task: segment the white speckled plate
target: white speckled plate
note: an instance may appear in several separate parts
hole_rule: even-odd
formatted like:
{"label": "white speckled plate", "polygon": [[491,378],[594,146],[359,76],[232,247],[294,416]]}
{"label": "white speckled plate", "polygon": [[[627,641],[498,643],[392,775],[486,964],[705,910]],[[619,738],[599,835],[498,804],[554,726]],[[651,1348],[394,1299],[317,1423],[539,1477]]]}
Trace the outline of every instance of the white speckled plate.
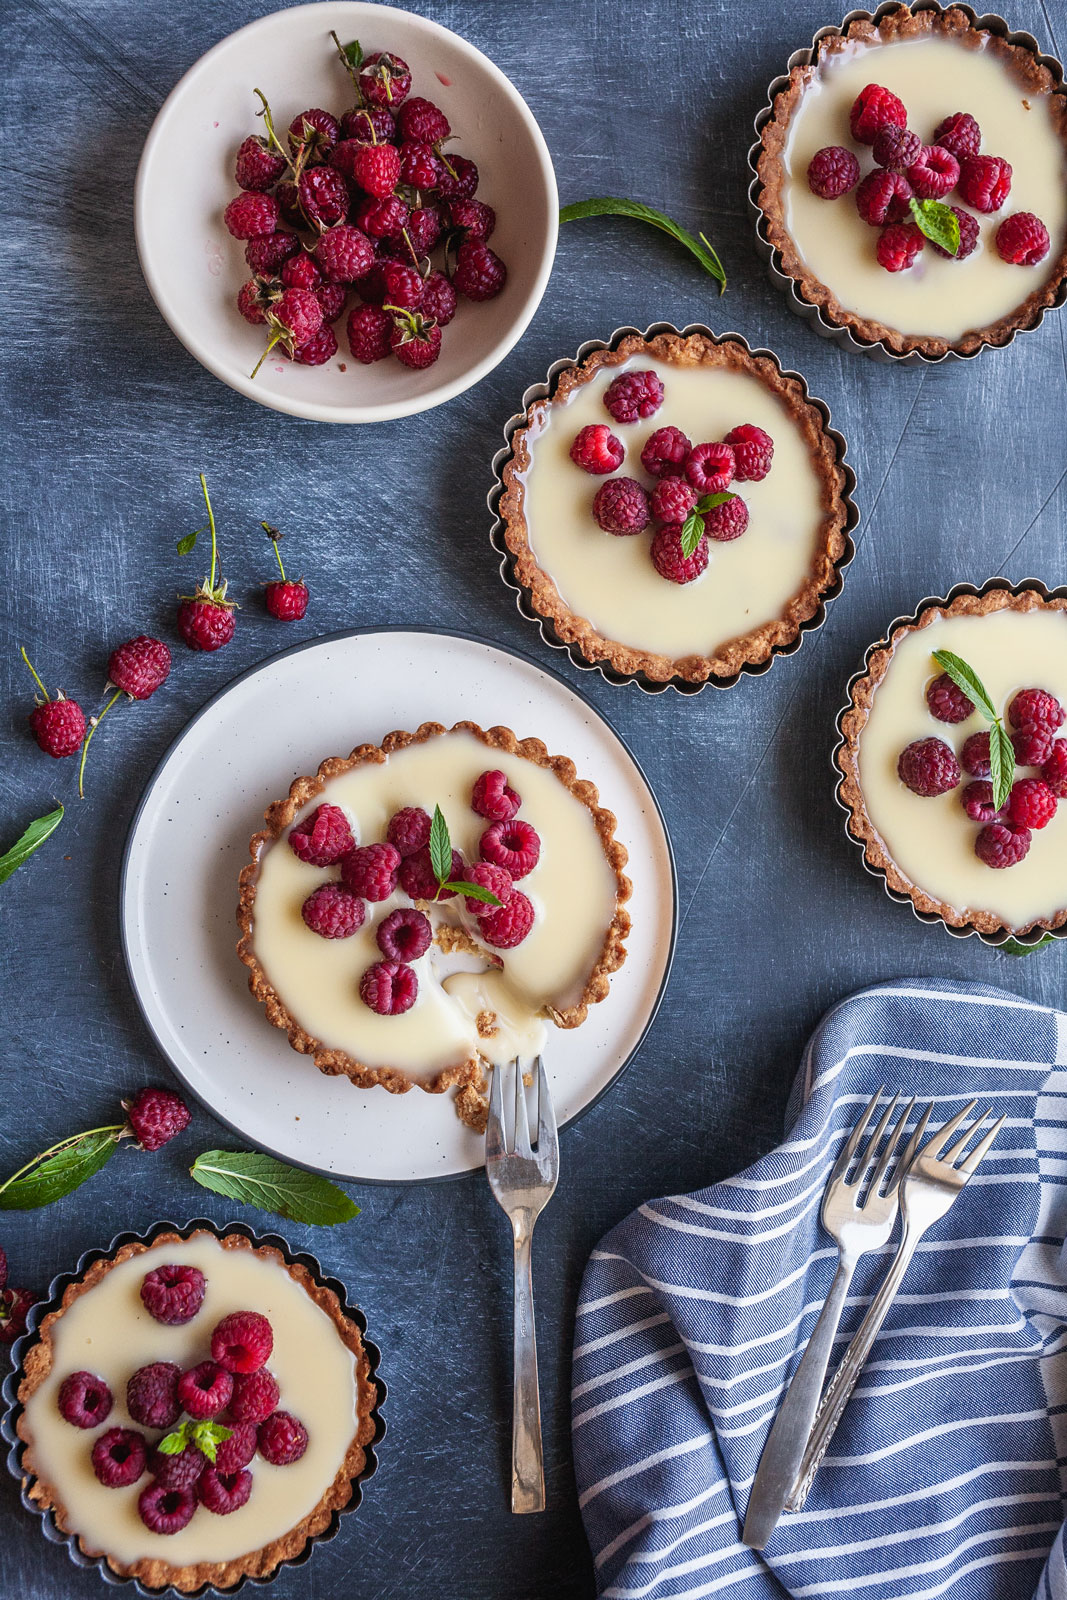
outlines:
{"label": "white speckled plate", "polygon": [[553,753],[569,754],[618,818],[617,835],[629,849],[633,924],[626,963],[612,981],[611,993],[576,1031],[551,1030],[546,1052],[559,1122],[565,1124],[598,1099],[632,1058],[655,1014],[669,973],[678,916],[674,861],[662,816],[643,773],[609,723],[562,679],[524,656],[465,636],[402,628],[338,634],[283,653],[239,678],[205,706],[172,747],[148,786],[132,824],[122,871],[120,919],[131,984],[149,1027],[176,1074],[215,1115],[258,1147],[297,1164],[363,1182],[404,1182],[458,1175],[483,1165],[483,1141],[458,1121],[449,1095],[429,1095],[417,1089],[398,1097],[322,1075],[269,1024],[248,991],[246,970],[235,955],[237,876],[266,805],[327,757],[428,720],[506,724],[521,737],[541,737]]}

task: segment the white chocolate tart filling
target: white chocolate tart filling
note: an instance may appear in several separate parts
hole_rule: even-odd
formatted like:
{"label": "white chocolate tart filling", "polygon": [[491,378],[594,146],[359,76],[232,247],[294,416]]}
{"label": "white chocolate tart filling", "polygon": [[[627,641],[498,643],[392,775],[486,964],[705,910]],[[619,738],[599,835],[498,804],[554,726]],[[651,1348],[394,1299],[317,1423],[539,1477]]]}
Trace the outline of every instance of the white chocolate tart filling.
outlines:
{"label": "white chocolate tart filling", "polygon": [[[934,798],[921,797],[908,790],[896,773],[900,752],[915,740],[937,736],[959,754],[967,737],[989,726],[978,712],[960,724],[941,723],[930,714],[925,697],[928,683],[941,672],[932,652],[946,648],[960,656],[975,670],[1002,716],[1015,693],[1026,686],[1046,689],[1067,705],[1067,616],[1058,611],[1019,612],[1007,609],[985,615],[946,617],[906,635],[896,646],[886,673],[874,692],[869,718],[859,737],[859,780],[866,812],[894,863],[916,887],[962,914],[977,911],[994,912],[1007,928],[1023,929],[1067,906],[1067,803],[1062,802],[1049,825],[1033,832],[1029,852],[1019,864],[1003,869],[989,868],[973,852],[979,826],[966,816],[960,801],[962,787],[973,780],[964,772],[960,787]],[[1016,768],[1016,776],[1037,776],[1031,769]]]}
{"label": "white chocolate tart filling", "polygon": [[[792,115],[784,155],[784,225],[807,269],[852,313],[909,335],[956,340],[1010,315],[1045,279],[1062,248],[1067,227],[1067,154],[1052,122],[1048,95],[1027,91],[992,53],[934,37],[881,44],[851,41],[851,48],[824,58]],[[874,253],[880,230],[864,222],[855,205],[855,190],[835,200],[823,200],[810,191],[806,174],[812,157],[822,146],[843,145],[857,155],[864,175],[875,166],[871,150],[850,138],[849,111],[858,93],[872,81],[894,92],[906,106],[909,127],[929,144],[938,125],[950,112],[967,111],[977,119],[982,133],[981,153],[1004,157],[1013,169],[1011,191],[1001,210],[988,216],[977,213],[981,235],[973,253],[959,262],[942,257],[927,243],[912,268],[892,274],[880,266]],[[1048,229],[1052,246],[1044,260],[1031,268],[1003,262],[994,245],[995,230],[1006,216],[1019,211],[1035,212]],[[973,211],[954,189],[944,201]]]}

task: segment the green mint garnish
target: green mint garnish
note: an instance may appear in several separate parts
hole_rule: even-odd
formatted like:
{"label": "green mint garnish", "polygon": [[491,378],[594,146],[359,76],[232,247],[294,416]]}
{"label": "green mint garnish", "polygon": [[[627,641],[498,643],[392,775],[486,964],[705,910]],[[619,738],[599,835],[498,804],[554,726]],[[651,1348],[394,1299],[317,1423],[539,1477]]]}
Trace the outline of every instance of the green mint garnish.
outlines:
{"label": "green mint garnish", "polygon": [[271,1156],[258,1152],[211,1150],[199,1155],[189,1171],[194,1180],[209,1190],[225,1197],[298,1222],[328,1226],[347,1222],[359,1214],[359,1209],[341,1189],[322,1176],[293,1168]]}
{"label": "green mint garnish", "polygon": [[189,1445],[199,1449],[211,1464],[216,1460],[218,1445],[230,1437],[233,1431],[222,1424],[209,1420],[198,1420],[186,1419],[174,1430],[160,1440],[157,1448],[165,1455],[181,1455]]}
{"label": "green mint garnish", "polygon": [[449,830],[441,808],[436,805],[432,821],[429,845],[431,866],[438,883],[437,898],[442,891],[461,893],[498,909],[503,903],[492,892],[468,881],[451,879],[452,849]]}
{"label": "green mint garnish", "polygon": [[933,652],[933,658],[952,681],[973,703],[990,724],[990,746],[991,782],[994,806],[999,810],[1006,802],[1011,789],[1014,774],[1015,756],[1014,747],[986,689],[972,667],[952,651],[942,650]]}
{"label": "green mint garnish", "polygon": [[59,825],[64,815],[64,807],[60,804],[54,811],[32,821],[13,846],[0,857],[0,885],[4,882],[47,840]]}
{"label": "green mint garnish", "polygon": [[720,294],[726,291],[726,276],[718,257],[703,233],[696,238],[664,213],[640,202],[618,197],[597,197],[563,207],[560,212],[560,223],[596,216],[610,215],[635,218],[666,233],[685,246],[700,264],[720,285]]}
{"label": "green mint garnish", "polygon": [[128,1129],[124,1123],[85,1131],[60,1142],[36,1156],[0,1185],[0,1210],[16,1209],[24,1210],[42,1207],[70,1194],[105,1165]]}
{"label": "green mint garnish", "polygon": [[909,208],[914,221],[926,238],[946,251],[950,256],[955,257],[959,249],[960,237],[959,222],[951,207],[938,200],[930,199],[919,200],[913,197],[909,201]]}
{"label": "green mint garnish", "polygon": [[1025,944],[1013,938],[1009,938],[997,947],[1000,953],[1009,955],[1013,957],[1023,957],[1045,948],[1057,942],[1053,935],[1046,933],[1043,937],[1032,944]]}
{"label": "green mint garnish", "polygon": [[737,498],[733,492],[724,491],[704,496],[696,504],[683,523],[680,537],[683,557],[687,559],[694,554],[704,533],[705,527],[704,518],[709,511],[719,505]]}

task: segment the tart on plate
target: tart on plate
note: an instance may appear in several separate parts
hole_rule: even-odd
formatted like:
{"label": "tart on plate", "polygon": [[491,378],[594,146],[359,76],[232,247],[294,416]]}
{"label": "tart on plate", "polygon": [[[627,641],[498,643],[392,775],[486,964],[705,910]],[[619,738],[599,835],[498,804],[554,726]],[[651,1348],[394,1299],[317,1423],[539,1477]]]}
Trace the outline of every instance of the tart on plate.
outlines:
{"label": "tart on plate", "polygon": [[511,438],[511,453],[503,468],[499,513],[512,571],[537,616],[587,663],[653,683],[698,686],[767,665],[773,654],[794,645],[840,584],[840,570],[851,553],[844,446],[799,376],[783,371],[770,352],[753,352],[739,336],[691,332],[626,333],[613,348],[598,348],[560,371],[549,395],[532,400]]}
{"label": "tart on plate", "polygon": [[[776,265],[802,301],[817,308],[829,326],[848,329],[863,344],[936,360],[1007,343],[1016,331],[1037,325],[1046,308],[1062,302],[1067,272],[1067,101],[1058,64],[1029,45],[980,25],[969,9],[896,6],[874,19],[862,14],[817,38],[808,61],[792,67],[761,130],[754,198]],[[960,234],[953,254],[921,225],[916,207],[926,215],[954,211]]]}
{"label": "tart on plate", "polygon": [[[863,848],[866,862],[898,897],[909,897],[920,916],[940,918],[950,929],[1003,938],[1056,930],[1067,924],[1067,739],[1064,728],[1067,699],[1067,592],[997,586],[956,592],[947,600],[926,604],[914,618],[894,624],[888,638],[873,647],[850,689],[850,702],[838,721],[843,736],[834,757],[842,776],[837,795],[849,814],[848,831]],[[1001,792],[990,746],[995,740],[1004,752]]]}
{"label": "tart on plate", "polygon": [[240,876],[238,955],[249,969],[249,987],[272,1023],[324,1073],[401,1094],[415,1085],[433,1094],[455,1088],[457,1113],[475,1129],[485,1126],[487,1067],[540,1052],[549,1022],[566,1029],[581,1025],[590,1005],[607,998],[610,975],[623,964],[629,924],[625,847],[615,837],[616,819],[567,757],[550,755],[541,741],[461,721],[450,728],[432,722],[322,762],[316,774],[295,779],[286,798],[271,804]]}
{"label": "tart on plate", "polygon": [[57,1307],[46,1313],[23,1358],[17,1426],[25,1495],[91,1558],[103,1558],[112,1573],[155,1590],[229,1589],[246,1577],[264,1579],[301,1553],[359,1493],[359,1479],[373,1469],[377,1388],[360,1327],[331,1288],[302,1263],[241,1233],[193,1228],[187,1235],[163,1230],[150,1242],[128,1240],[68,1284]]}

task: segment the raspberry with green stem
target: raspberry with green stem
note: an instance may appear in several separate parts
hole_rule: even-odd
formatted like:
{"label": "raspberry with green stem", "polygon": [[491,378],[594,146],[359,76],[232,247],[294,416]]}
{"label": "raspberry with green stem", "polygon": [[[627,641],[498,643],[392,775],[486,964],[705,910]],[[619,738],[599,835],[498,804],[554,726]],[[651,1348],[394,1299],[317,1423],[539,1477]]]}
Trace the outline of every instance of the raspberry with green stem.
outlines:
{"label": "raspberry with green stem", "polygon": [[31,662],[24,647],[20,647],[20,653],[44,700],[39,700],[29,718],[31,730],[40,749],[56,759],[75,754],[85,736],[86,718],[79,704],[57,690],[55,696],[50,695]]}
{"label": "raspberry with green stem", "polygon": [[[227,599],[227,580],[222,576],[217,547],[217,529],[204,474],[200,473],[199,479],[207,511],[211,538],[211,570],[192,596],[179,596],[182,602],[178,618],[179,629],[190,648],[213,650],[228,642],[233,633],[233,611],[238,609],[236,602]],[[194,548],[201,528],[177,542],[178,554],[185,555]],[[286,291],[292,295],[304,291]]]}
{"label": "raspberry with green stem", "polygon": [[281,575],[281,581],[273,580],[265,584],[265,601],[268,612],[278,620],[300,620],[306,613],[310,593],[304,580],[294,581],[287,579],[279,548],[279,542],[282,536],[279,530],[263,520],[261,526],[271,540]]}

